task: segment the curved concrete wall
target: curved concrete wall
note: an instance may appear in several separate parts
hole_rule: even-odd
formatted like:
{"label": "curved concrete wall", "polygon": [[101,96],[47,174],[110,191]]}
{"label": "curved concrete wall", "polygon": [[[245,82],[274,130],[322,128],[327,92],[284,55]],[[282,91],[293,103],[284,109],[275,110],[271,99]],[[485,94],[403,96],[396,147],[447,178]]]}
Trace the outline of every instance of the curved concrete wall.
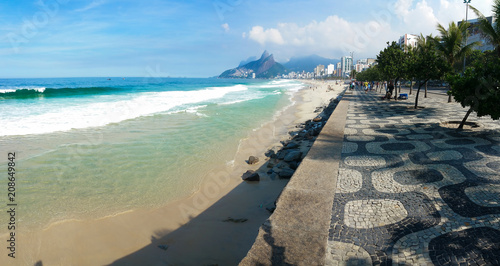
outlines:
{"label": "curved concrete wall", "polygon": [[328,233],[330,226],[333,201],[336,187],[339,164],[341,156],[346,117],[349,101],[344,98],[338,105],[313,145],[311,149],[283,191],[277,203],[276,209],[270,217],[260,228],[255,243],[240,264],[244,266],[251,265],[324,265],[327,247]]}

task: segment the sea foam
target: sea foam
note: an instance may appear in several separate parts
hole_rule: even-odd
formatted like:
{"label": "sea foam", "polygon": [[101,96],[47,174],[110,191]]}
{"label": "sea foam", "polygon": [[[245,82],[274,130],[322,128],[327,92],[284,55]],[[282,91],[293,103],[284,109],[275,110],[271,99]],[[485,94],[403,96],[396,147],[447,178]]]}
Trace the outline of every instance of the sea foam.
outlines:
{"label": "sea foam", "polygon": [[[173,112],[193,110],[197,108],[197,104],[211,102],[220,99],[222,103],[234,101],[231,97],[222,101],[223,97],[230,93],[235,93],[247,91],[248,87],[244,85],[235,85],[227,87],[212,87],[190,91],[173,91],[132,93],[121,95],[100,95],[89,98],[68,99],[64,103],[60,100],[47,100],[43,101],[35,100],[29,104],[25,104],[17,106],[10,106],[9,110],[5,110],[5,115],[0,118],[0,122],[3,126],[0,130],[0,136],[13,135],[39,134],[85,128],[102,126],[144,116],[148,116],[164,112]],[[242,98],[246,100],[255,98],[251,96],[236,95],[235,98]],[[39,91],[43,92],[40,87]]]}

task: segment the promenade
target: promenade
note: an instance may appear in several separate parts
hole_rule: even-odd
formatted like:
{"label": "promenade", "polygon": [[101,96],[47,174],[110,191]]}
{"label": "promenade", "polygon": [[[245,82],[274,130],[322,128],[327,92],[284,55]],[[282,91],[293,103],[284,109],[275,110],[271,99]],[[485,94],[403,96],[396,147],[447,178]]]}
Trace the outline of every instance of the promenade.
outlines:
{"label": "promenade", "polygon": [[240,265],[500,265],[500,123],[489,118],[478,118],[472,113],[468,121],[477,123],[479,127],[460,131],[455,130],[456,125],[449,127],[442,122],[462,120],[466,110],[457,103],[447,103],[447,95],[431,95],[425,99],[421,91],[419,105],[426,108],[413,109],[414,94],[407,101],[381,100],[382,93],[360,91],[348,91],[279,199],[276,211],[262,227],[254,245]]}
{"label": "promenade", "polygon": [[421,90],[419,105],[426,108],[413,110],[414,95],[410,95],[410,100],[390,101],[380,99],[381,93],[356,91],[345,99],[350,101],[345,126],[343,147],[332,211],[332,217],[328,241],[327,265],[500,265],[500,123],[488,117],[479,119],[472,114],[468,121],[479,122],[479,128],[460,131],[442,125],[443,121],[461,121],[466,111],[457,103],[447,103],[447,96],[430,95],[425,99]]}

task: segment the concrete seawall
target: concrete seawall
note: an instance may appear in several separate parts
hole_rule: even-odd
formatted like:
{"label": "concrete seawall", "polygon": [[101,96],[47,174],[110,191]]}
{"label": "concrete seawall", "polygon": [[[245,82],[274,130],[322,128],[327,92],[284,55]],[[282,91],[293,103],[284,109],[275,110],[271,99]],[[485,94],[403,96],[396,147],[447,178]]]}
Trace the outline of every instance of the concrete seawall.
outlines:
{"label": "concrete seawall", "polygon": [[349,102],[345,97],[338,105],[319,135],[311,149],[283,191],[277,203],[277,208],[271,216],[260,228],[255,242],[245,258],[241,261],[240,265],[280,265],[284,264],[301,265],[324,265],[327,247],[328,233],[330,226],[333,201],[342,149],[344,130]]}

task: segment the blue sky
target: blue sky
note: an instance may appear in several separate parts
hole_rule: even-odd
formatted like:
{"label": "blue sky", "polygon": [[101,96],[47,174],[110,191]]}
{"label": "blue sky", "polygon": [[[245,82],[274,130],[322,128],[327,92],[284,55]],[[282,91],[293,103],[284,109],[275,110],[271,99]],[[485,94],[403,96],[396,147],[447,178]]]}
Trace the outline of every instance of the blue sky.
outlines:
{"label": "blue sky", "polygon": [[[355,59],[373,57],[390,41],[396,40],[405,33],[424,34],[437,34],[435,27],[437,23],[445,24],[465,18],[465,5],[462,0],[400,0],[378,1],[360,0],[344,1],[322,0],[315,1],[297,0],[277,0],[273,1],[253,0],[222,0],[192,1],[148,0],[144,1],[128,0],[19,0],[0,2],[0,78],[37,77],[77,77],[146,76],[203,77],[216,76],[226,69],[236,67],[240,61],[252,56],[259,56],[266,49],[280,62],[285,62],[294,56],[304,56],[314,54],[330,58],[339,58],[353,51]],[[473,1],[470,3],[487,15],[491,15],[493,0]]]}

